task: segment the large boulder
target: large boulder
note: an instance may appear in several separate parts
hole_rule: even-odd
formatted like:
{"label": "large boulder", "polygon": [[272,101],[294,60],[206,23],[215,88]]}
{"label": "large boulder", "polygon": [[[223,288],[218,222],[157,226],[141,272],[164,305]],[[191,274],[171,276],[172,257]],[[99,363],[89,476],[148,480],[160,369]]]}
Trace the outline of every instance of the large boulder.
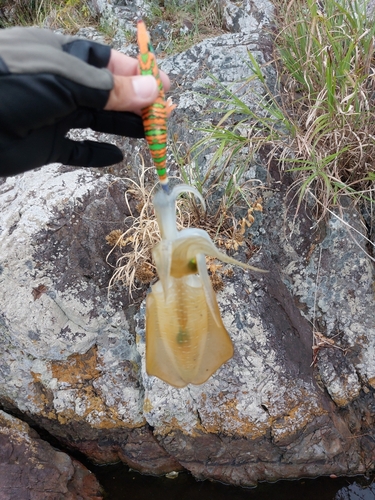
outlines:
{"label": "large boulder", "polygon": [[9,409],[15,407],[31,416],[35,422],[69,445],[78,448],[92,458],[102,462],[111,462],[121,459],[138,468],[159,474],[176,466],[151,433],[143,414],[143,388],[139,380],[140,357],[135,347],[132,329],[132,310],[126,294],[108,297],[108,283],[112,270],[106,262],[107,246],[105,235],[122,225],[127,209],[123,193],[127,186],[119,179],[99,175],[88,170],[73,170],[56,166],[51,166],[2,181],[1,190],[2,221],[0,293],[1,297],[1,399]]}
{"label": "large boulder", "polygon": [[[53,165],[0,181],[1,226],[0,231],[0,405],[23,416],[48,432],[66,446],[79,451],[100,464],[119,460],[143,472],[158,474],[185,468],[195,476],[249,486],[259,481],[327,474],[359,474],[374,467],[375,371],[374,354],[373,265],[366,255],[366,229],[358,212],[350,206],[317,225],[306,206],[297,210],[288,189],[292,181],[287,175],[280,178],[276,161],[267,168],[266,150],[250,165],[248,175],[264,182],[261,191],[263,211],[254,212],[255,221],[243,236],[243,244],[233,256],[270,271],[265,276],[233,269],[233,276],[223,273],[218,300],[224,323],[234,343],[235,356],[202,385],[176,389],[146,374],[144,363],[144,287],[130,300],[127,288],[117,287],[108,294],[108,286],[113,270],[105,260],[109,249],[105,238],[113,229],[127,229],[126,218],[138,205],[129,194],[130,207],[123,194],[133,185],[124,176],[136,178],[136,153],[145,146],[140,142],[133,146],[127,138],[116,141],[129,152],[125,162],[108,173]],[[252,77],[252,69],[246,62],[249,49],[260,63],[270,59],[269,41],[262,30],[272,10],[265,2],[263,14],[247,1],[240,12],[226,2],[228,15],[227,27],[235,31],[244,18],[249,29],[204,41],[160,64],[179,85],[173,92],[177,106],[169,126],[175,137],[191,146],[200,135],[193,127],[212,120],[208,72],[226,85]],[[264,89],[258,81],[252,80],[252,94],[242,95],[255,110]],[[269,88],[276,88],[275,72],[269,64],[265,74]],[[200,157],[203,171],[209,160],[209,154]]]}

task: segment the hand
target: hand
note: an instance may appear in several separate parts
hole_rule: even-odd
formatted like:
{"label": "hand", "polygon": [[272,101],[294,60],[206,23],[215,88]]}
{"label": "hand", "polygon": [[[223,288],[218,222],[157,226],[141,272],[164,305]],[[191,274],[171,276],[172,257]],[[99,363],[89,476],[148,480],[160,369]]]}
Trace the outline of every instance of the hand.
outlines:
{"label": "hand", "polygon": [[[139,138],[144,136],[143,124],[139,114],[141,109],[154,101],[159,93],[154,77],[138,76],[138,64],[136,60],[112,50],[107,46],[84,40],[57,34],[36,28],[13,28],[0,31],[0,139],[0,176],[12,175],[53,162],[60,162],[67,165],[100,167],[118,163],[123,157],[121,151],[114,145],[89,141],[72,141],[65,137],[70,128],[91,128],[96,131]],[[170,84],[167,75],[161,74],[167,90]]]}
{"label": "hand", "polygon": [[[139,68],[137,60],[120,53],[112,49],[109,62],[107,67],[114,76],[114,86],[110,93],[109,99],[104,109],[106,110],[127,111],[131,111],[140,115],[141,109],[153,103],[158,96],[158,90],[155,78],[152,76],[134,76],[139,74]],[[160,75],[164,89],[167,93],[170,87],[170,80],[166,74],[160,71]]]}

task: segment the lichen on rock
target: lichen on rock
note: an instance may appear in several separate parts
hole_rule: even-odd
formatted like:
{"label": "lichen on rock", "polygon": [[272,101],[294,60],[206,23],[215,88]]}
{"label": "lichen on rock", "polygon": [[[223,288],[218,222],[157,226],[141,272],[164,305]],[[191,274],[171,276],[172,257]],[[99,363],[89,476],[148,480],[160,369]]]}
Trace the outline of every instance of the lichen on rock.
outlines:
{"label": "lichen on rock", "polygon": [[[243,239],[260,249],[250,263],[271,272],[261,276],[245,272],[222,276],[223,285],[217,295],[224,324],[234,344],[234,357],[203,385],[175,389],[145,373],[144,287],[131,303],[127,291],[116,287],[107,296],[112,270],[105,260],[108,250],[105,236],[123,227],[130,210],[123,195],[129,186],[122,173],[131,176],[136,169],[136,154],[144,147],[126,138],[115,139],[127,153],[127,162],[103,172],[52,165],[0,181],[0,404],[44,429],[66,446],[80,451],[97,463],[121,461],[141,471],[156,474],[187,469],[196,477],[247,486],[266,480],[334,474],[358,474],[374,468],[375,371],[373,263],[366,255],[366,233],[360,213],[351,206],[316,226],[307,206],[297,212],[287,192],[292,181],[289,175],[280,176],[278,165],[267,157],[268,150],[261,152],[249,167],[249,176],[263,180],[263,211],[257,213]],[[227,24],[234,31],[251,17],[249,29],[212,38],[165,60],[160,66],[180,85],[172,91],[178,107],[169,123],[172,133],[191,147],[200,134],[194,128],[212,120],[211,97],[208,93],[209,72],[227,86],[254,74],[245,62],[249,49],[260,62],[271,60],[270,43],[264,31],[272,12],[271,4],[246,1],[241,9],[232,3]],[[247,105],[257,108],[257,98],[264,90],[258,81],[247,99]],[[265,74],[271,88],[276,88],[275,70],[268,63]],[[232,256],[247,260],[245,249],[239,245]],[[76,138],[97,137],[92,131],[75,131]],[[203,172],[209,161],[208,153],[198,166]],[[314,345],[318,333],[327,340]]]}

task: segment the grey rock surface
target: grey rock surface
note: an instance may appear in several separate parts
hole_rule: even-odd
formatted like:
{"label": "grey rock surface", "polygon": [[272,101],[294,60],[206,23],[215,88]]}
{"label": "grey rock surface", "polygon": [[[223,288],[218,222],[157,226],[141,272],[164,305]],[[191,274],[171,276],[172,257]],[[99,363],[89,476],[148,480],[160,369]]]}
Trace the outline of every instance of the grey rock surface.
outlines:
{"label": "grey rock surface", "polygon": [[[53,165],[0,182],[0,403],[10,410],[19,411],[71,448],[79,450],[98,463],[120,460],[141,471],[157,474],[185,468],[196,476],[249,487],[258,481],[330,474],[358,474],[374,468],[375,380],[373,298],[373,263],[367,256],[366,229],[359,214],[350,206],[318,226],[306,207],[297,212],[288,190],[292,180],[286,174],[281,180],[275,160],[267,172],[268,152],[263,150],[249,167],[249,175],[261,179],[263,212],[257,212],[254,223],[245,235],[244,245],[232,256],[248,261],[251,247],[260,248],[248,263],[271,271],[263,276],[236,270],[224,280],[224,289],[217,294],[223,320],[235,346],[235,356],[203,385],[177,390],[146,374],[144,363],[144,289],[130,302],[127,291],[117,288],[108,296],[107,289],[112,271],[105,259],[109,249],[104,238],[112,229],[126,229],[125,217],[130,213],[123,194],[131,185],[125,177],[137,178],[138,154],[148,155],[144,143],[121,138],[109,138],[127,152],[126,160],[119,166],[99,172]],[[248,64],[248,49],[260,63],[271,60],[270,42],[263,31],[273,14],[270,3],[244,1],[241,8],[235,3],[225,1],[227,28],[233,32],[200,43],[184,52],[161,61],[160,67],[170,75],[174,83],[172,94],[177,105],[169,124],[170,132],[190,147],[202,134],[195,128],[217,120],[211,103],[217,89],[208,73],[238,92],[251,108],[257,109],[265,88],[253,79],[243,94],[243,83],[254,75]],[[265,69],[268,86],[276,90],[275,72],[270,64]],[[102,5],[103,9],[130,8],[127,2]],[[75,132],[77,138],[99,137],[91,131]],[[201,156],[199,168],[206,170],[210,154]],[[171,163],[171,173],[177,173],[177,167]],[[153,170],[145,177],[154,179]]]}
{"label": "grey rock surface", "polygon": [[109,249],[104,238],[111,230],[121,225],[127,210],[124,198],[125,185],[120,179],[96,174],[86,169],[78,170],[51,165],[41,170],[2,180],[0,187],[2,208],[0,297],[1,305],[1,330],[0,399],[11,408],[16,407],[67,444],[83,451],[89,448],[91,457],[100,462],[112,462],[127,455],[131,465],[134,451],[128,429],[134,429],[133,438],[142,439],[140,447],[147,448],[144,458],[145,470],[163,471],[171,466],[169,457],[160,447],[149,430],[142,412],[143,388],[139,383],[138,368],[140,359],[134,345],[134,336],[131,332],[132,310],[127,299],[119,296],[109,302],[107,290],[111,269],[105,261]]}

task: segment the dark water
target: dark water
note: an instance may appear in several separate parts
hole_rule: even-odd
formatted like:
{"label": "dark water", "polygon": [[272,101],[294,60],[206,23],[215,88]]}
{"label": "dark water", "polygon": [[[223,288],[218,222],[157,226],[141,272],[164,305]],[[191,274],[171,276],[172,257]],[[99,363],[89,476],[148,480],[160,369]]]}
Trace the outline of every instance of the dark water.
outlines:
{"label": "dark water", "polygon": [[375,477],[369,478],[359,477],[333,479],[325,477],[314,479],[305,479],[297,481],[279,481],[275,483],[260,483],[257,488],[248,489],[225,485],[208,481],[197,482],[189,473],[180,473],[176,479],[168,479],[164,477],[145,476],[129,469],[121,464],[111,466],[99,467],[89,467],[96,475],[105,490],[107,500],[375,500]]}

